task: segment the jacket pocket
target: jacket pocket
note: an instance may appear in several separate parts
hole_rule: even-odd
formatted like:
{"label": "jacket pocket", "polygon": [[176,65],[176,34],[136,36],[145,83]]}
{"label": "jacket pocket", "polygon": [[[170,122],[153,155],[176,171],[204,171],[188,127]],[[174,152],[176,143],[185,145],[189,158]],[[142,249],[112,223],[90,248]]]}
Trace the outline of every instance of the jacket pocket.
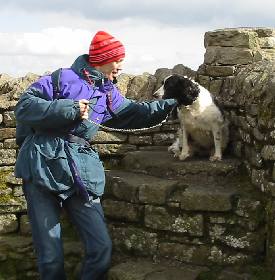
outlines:
{"label": "jacket pocket", "polygon": [[91,148],[82,146],[74,143],[69,144],[71,154],[73,159],[76,164],[78,171],[80,177],[87,190],[88,191],[100,196],[103,194],[105,185],[105,177],[104,168],[102,163],[99,158],[98,154]]}
{"label": "jacket pocket", "polygon": [[31,164],[32,166],[32,176],[38,184],[46,185],[50,189],[54,191],[61,192],[67,190],[72,187],[74,181],[71,172],[66,154],[64,150],[64,140],[60,138],[49,138],[41,144],[38,138],[34,143],[33,157],[34,159]]}

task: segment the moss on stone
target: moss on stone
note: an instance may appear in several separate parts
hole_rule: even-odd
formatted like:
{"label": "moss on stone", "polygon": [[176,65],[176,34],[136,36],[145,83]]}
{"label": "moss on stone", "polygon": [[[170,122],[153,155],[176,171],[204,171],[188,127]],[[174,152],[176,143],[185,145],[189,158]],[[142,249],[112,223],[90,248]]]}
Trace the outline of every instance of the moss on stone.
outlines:
{"label": "moss on stone", "polygon": [[0,196],[0,204],[4,204],[8,202],[13,198],[12,194],[5,194],[4,192],[7,188],[8,190],[7,179],[7,178],[10,172],[6,171],[0,171],[0,194],[2,191],[2,194]]}

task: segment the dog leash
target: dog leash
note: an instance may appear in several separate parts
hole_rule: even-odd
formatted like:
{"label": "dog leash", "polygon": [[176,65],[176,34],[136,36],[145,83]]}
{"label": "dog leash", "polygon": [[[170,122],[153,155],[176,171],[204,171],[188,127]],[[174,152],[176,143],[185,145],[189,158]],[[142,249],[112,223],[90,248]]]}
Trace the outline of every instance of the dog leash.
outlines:
{"label": "dog leash", "polygon": [[86,120],[89,122],[93,124],[106,131],[113,132],[128,133],[139,132],[146,131],[162,126],[167,120],[170,114],[168,114],[164,120],[157,124],[156,125],[145,128],[129,129],[121,129],[108,127],[97,123],[92,120]]}

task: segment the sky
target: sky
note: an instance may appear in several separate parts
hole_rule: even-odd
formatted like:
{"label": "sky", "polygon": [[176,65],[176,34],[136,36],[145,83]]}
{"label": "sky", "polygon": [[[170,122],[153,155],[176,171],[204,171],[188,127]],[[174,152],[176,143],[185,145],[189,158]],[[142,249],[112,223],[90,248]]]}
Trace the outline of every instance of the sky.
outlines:
{"label": "sky", "polygon": [[126,55],[123,72],[136,75],[146,72],[153,74],[160,68],[171,68],[180,63],[195,70],[203,63],[205,50],[204,45],[204,36],[205,32],[223,28],[246,27],[270,27],[275,28],[275,0],[158,0],[79,0],[75,1],[65,0],[0,0],[0,73],[5,73],[17,77],[23,76],[30,72],[40,75],[48,71],[52,71],[61,67],[69,67],[78,56],[88,52],[90,43],[95,33],[100,30],[106,31],[121,41],[126,49]]}

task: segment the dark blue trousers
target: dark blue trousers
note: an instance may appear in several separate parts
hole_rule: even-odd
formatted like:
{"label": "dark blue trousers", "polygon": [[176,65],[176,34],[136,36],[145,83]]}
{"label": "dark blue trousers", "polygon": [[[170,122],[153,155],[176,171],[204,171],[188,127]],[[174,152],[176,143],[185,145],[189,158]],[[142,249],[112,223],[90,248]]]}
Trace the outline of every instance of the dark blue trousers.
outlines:
{"label": "dark blue trousers", "polygon": [[[31,224],[33,241],[38,261],[38,266],[41,280],[61,280],[66,279],[64,268],[64,262],[63,247],[61,237],[60,215],[61,209],[60,199],[54,194],[43,187],[29,183],[22,185],[27,202],[29,219]],[[80,280],[103,280],[110,264],[112,246],[111,242],[104,219],[104,214],[99,199],[87,202],[80,196],[75,194],[62,202],[63,206],[79,232],[80,236],[85,248],[85,255]]]}

